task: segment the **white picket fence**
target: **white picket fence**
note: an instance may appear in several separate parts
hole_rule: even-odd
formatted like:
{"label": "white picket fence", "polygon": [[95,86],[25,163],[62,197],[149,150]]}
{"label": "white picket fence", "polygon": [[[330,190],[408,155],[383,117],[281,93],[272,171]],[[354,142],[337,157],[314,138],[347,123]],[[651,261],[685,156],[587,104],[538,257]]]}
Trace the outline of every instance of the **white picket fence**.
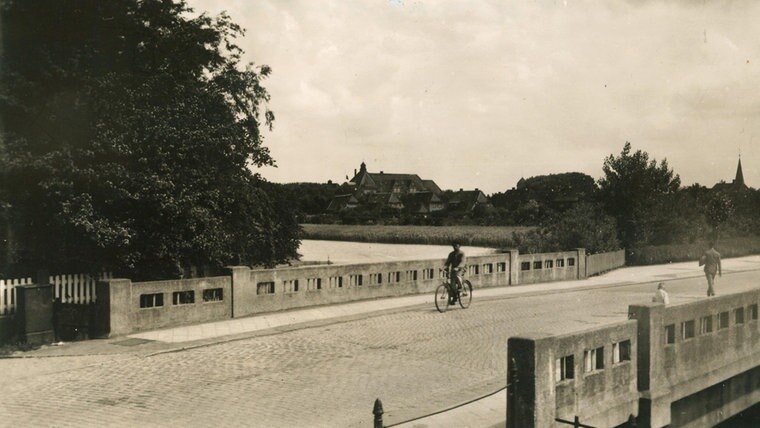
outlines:
{"label": "white picket fence", "polygon": [[[55,299],[60,299],[62,303],[85,304],[96,302],[96,285],[98,280],[111,279],[112,273],[102,273],[96,277],[86,274],[73,274],[51,275],[49,281],[53,288],[53,295]],[[16,294],[15,287],[21,285],[27,285],[33,283],[31,278],[24,278],[20,279],[8,279],[4,280],[0,279],[0,315],[15,314],[16,304]]]}
{"label": "white picket fence", "polygon": [[32,278],[22,278],[20,279],[0,279],[0,315],[12,314],[15,312],[16,300],[15,286],[24,285],[32,284]]}

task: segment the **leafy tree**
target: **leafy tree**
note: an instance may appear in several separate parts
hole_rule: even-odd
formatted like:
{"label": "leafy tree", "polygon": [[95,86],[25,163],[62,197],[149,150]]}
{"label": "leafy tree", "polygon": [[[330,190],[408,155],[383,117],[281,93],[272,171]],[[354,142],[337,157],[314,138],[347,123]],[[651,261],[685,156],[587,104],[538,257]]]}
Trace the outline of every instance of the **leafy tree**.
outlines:
{"label": "leafy tree", "polygon": [[585,248],[588,253],[598,253],[617,250],[621,248],[617,236],[617,231],[615,219],[605,214],[600,206],[588,203],[579,203],[563,213],[555,216],[547,223],[546,227],[552,238],[554,249],[563,250],[574,248]]}
{"label": "leafy tree", "polygon": [[666,160],[662,160],[659,164],[646,153],[640,150],[633,152],[630,143],[626,142],[619,156],[610,155],[604,160],[603,171],[604,175],[599,181],[599,195],[607,213],[617,220],[619,240],[627,249],[641,245],[657,244],[661,233],[671,226],[673,219],[668,209],[667,198],[674,196],[680,187],[680,177],[670,169]]}
{"label": "leafy tree", "polygon": [[334,196],[338,194],[346,194],[351,193],[354,189],[345,185],[340,185],[331,182],[327,183],[297,183],[273,184],[290,199],[292,207],[299,217],[314,216],[324,213]]}
{"label": "leafy tree", "polygon": [[0,191],[9,228],[13,230],[18,245],[12,260],[15,269],[44,267],[60,271],[109,269],[138,279],[176,276],[185,265],[220,267],[232,263],[271,265],[295,255],[298,229],[276,195],[251,168],[274,164],[258,128],[263,125],[271,127],[275,116],[265,107],[270,98],[261,81],[271,73],[270,67],[241,63],[242,51],[234,42],[244,31],[227,16],[194,16],[184,1],[140,0],[117,0],[102,2],[67,0],[22,1],[2,0],[2,35],[0,111],[4,124],[0,162],[4,173]]}
{"label": "leafy tree", "polygon": [[704,214],[708,224],[713,228],[713,239],[717,237],[718,228],[730,218],[734,210],[734,205],[730,198],[724,194],[720,193],[717,193],[710,199],[706,205]]}

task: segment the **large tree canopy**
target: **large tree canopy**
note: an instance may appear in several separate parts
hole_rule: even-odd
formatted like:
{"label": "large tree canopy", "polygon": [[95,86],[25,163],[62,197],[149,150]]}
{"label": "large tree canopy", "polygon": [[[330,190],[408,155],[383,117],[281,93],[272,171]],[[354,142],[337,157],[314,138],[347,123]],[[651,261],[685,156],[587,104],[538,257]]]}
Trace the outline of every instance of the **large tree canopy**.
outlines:
{"label": "large tree canopy", "polygon": [[644,245],[668,243],[667,235],[673,228],[671,223],[676,220],[672,217],[673,197],[680,188],[680,177],[670,169],[666,160],[662,160],[659,164],[646,153],[640,150],[632,152],[631,143],[627,142],[618,157],[611,155],[605,159],[603,167],[604,176],[599,180],[599,194],[608,214],[616,219],[620,241],[627,248]]}
{"label": "large tree canopy", "polygon": [[271,69],[241,62],[242,52],[234,40],[244,32],[226,16],[194,15],[183,1],[149,0],[76,1],[72,0],[22,1],[2,0],[2,34],[0,108],[4,125],[0,161],[3,172],[0,209],[16,244],[9,269],[41,267],[62,271],[110,269],[139,278],[177,276],[182,266],[221,266],[234,263],[273,264],[296,254],[298,229],[283,203],[251,168],[273,164],[258,127],[271,126],[275,116],[265,107],[270,96],[261,84]]}

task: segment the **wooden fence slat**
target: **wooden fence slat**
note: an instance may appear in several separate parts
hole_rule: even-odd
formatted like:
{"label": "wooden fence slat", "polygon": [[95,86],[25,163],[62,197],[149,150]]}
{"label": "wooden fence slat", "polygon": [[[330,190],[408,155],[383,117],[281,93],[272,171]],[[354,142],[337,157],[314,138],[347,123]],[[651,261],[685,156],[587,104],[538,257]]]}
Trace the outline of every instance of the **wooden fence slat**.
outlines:
{"label": "wooden fence slat", "polygon": [[69,275],[62,275],[63,286],[62,291],[62,297],[61,301],[65,303],[69,302],[70,295],[69,284]]}
{"label": "wooden fence slat", "polygon": [[75,302],[76,290],[75,275],[71,274],[67,276],[69,287],[69,296],[68,303],[73,303]]}
{"label": "wooden fence slat", "polygon": [[90,288],[91,290],[90,284],[91,286],[92,279],[91,275],[87,274],[86,276],[85,274],[85,282],[83,286],[83,299],[85,304],[87,304],[91,303],[91,293]]}
{"label": "wooden fence slat", "polygon": [[4,280],[0,279],[0,313],[5,314],[7,314],[9,307],[7,296],[7,291]]}
{"label": "wooden fence slat", "polygon": [[83,274],[76,274],[75,277],[75,298],[74,302],[75,304],[79,304],[83,303]]}

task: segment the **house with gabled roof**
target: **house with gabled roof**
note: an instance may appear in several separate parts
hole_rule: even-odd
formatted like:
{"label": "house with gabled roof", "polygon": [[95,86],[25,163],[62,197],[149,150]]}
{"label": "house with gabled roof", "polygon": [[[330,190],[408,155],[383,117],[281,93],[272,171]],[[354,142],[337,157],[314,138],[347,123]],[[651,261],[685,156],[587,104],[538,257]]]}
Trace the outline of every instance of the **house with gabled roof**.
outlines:
{"label": "house with gabled roof", "polygon": [[337,212],[349,209],[353,209],[359,207],[359,201],[355,196],[350,194],[344,195],[336,195],[332,200],[328,206],[327,209],[328,212]]}
{"label": "house with gabled roof", "polygon": [[362,194],[385,193],[391,193],[399,195],[403,195],[416,192],[432,192],[438,194],[442,194],[441,190],[433,180],[423,180],[416,174],[385,173],[383,170],[378,173],[371,173],[367,171],[366,164],[362,162],[359,169],[349,183],[354,185],[357,192]]}
{"label": "house with gabled roof", "polygon": [[410,213],[417,214],[429,214],[434,212],[443,210],[445,207],[443,200],[435,193],[427,191],[428,192],[418,192],[410,193],[403,197],[405,210]]}
{"label": "house with gabled roof", "polygon": [[490,201],[483,192],[478,189],[472,190],[465,190],[461,189],[452,195],[447,202],[448,209],[453,212],[472,212],[476,207],[481,206],[490,205]]}
{"label": "house with gabled roof", "polygon": [[[417,174],[386,173],[382,171],[376,173],[367,171],[366,163],[362,162],[358,171],[354,170],[354,177],[347,183],[354,188],[353,194],[336,196],[327,210],[333,212],[358,207],[383,210],[403,210],[409,213],[425,215],[448,208],[455,212],[469,212],[475,209],[478,205],[489,204],[489,200],[482,191],[478,190],[455,192],[448,202],[444,200],[444,193],[441,189],[433,180],[423,179]],[[352,201],[346,198],[352,196]]]}
{"label": "house with gabled roof", "polygon": [[364,195],[363,198],[364,205],[382,210],[401,210],[404,206],[398,194],[387,192],[377,193]]}

